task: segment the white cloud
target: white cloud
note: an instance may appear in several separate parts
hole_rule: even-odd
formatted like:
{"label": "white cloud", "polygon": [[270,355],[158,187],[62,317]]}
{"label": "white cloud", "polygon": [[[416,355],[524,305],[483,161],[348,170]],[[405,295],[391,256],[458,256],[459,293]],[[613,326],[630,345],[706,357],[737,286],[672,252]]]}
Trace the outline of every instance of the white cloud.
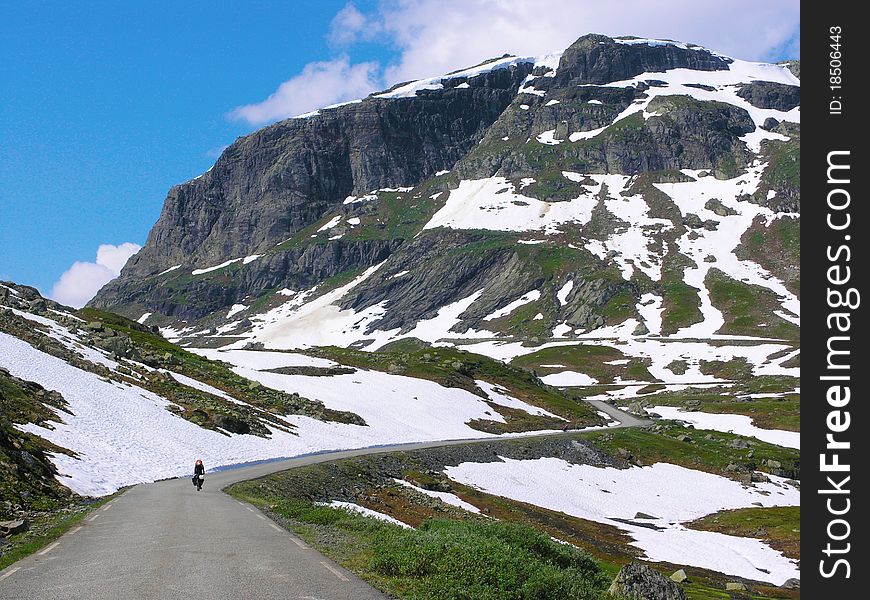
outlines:
{"label": "white cloud", "polygon": [[582,35],[592,32],[610,35],[634,35],[642,37],[665,38],[696,43],[738,58],[750,60],[765,60],[795,35],[799,26],[799,2],[795,0],[774,0],[760,3],[755,0],[732,0],[728,2],[698,2],[694,0],[670,0],[666,2],[650,2],[646,0],[622,0],[605,3],[598,0],[446,0],[394,0],[383,3],[376,13],[368,15],[364,28],[383,31],[389,42],[401,48],[398,61],[386,69],[387,83],[436,75],[506,53],[534,55],[562,50]]}
{"label": "white cloud", "polygon": [[785,51],[799,52],[799,0],[732,0],[728,2],[698,2],[694,0],[672,0],[657,2],[646,0],[619,0],[605,3],[598,0],[382,0],[373,11],[362,12],[351,1],[334,16],[326,39],[334,46],[350,54],[357,43],[378,44],[395,57],[386,64],[368,62],[355,64],[345,55],[330,61],[309,63],[300,74],[281,84],[276,92],[262,102],[237,108],[230,116],[258,124],[304,113],[326,105],[358,98],[398,82],[435,76],[505,54],[532,55],[561,51],[585,33],[663,38],[695,43],[743,60],[773,60]]}
{"label": "white cloud", "polygon": [[235,108],[229,114],[230,119],[243,120],[256,125],[306,113],[321,107],[360,98],[378,88],[380,84],[377,73],[378,65],[372,62],[352,64],[346,55],[333,60],[308,63],[301,73],[282,83],[274,93],[261,102]]}
{"label": "white cloud", "polygon": [[97,292],[104,285],[119,275],[121,270],[129,258],[141,249],[139,245],[128,242],[119,245],[103,244],[98,247],[95,262],[85,262],[77,261],[66,271],[62,275],[54,285],[49,297],[63,304],[77,308],[84,306]]}
{"label": "white cloud", "polygon": [[337,46],[347,46],[355,42],[373,39],[380,31],[379,23],[358,10],[353,3],[349,3],[335,15],[330,25],[330,30],[327,38],[330,43]]}

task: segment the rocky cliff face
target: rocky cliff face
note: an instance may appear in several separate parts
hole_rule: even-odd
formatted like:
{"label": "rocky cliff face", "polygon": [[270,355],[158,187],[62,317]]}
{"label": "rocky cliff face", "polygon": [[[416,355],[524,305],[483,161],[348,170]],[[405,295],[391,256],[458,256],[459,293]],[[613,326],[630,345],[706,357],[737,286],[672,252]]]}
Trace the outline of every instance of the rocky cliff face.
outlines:
{"label": "rocky cliff face", "polygon": [[[120,279],[107,285],[93,305],[118,308],[128,304],[144,304],[163,314],[195,318],[247,294],[279,285],[310,285],[311,279],[322,280],[346,269],[371,266],[373,260],[382,260],[381,249],[368,247],[337,248],[260,263],[263,271],[243,278],[236,293],[227,286],[193,286],[196,308],[168,300],[172,292],[140,289],[141,281],[177,264],[208,266],[270,249],[318,220],[351,194],[416,184],[451,166],[469,151],[512,100],[520,83],[531,69],[532,63],[521,63],[475,76],[453,78],[445,89],[420,91],[415,97],[370,98],[301,118],[287,119],[237,140],[224,152],[210,171],[169,191],[162,213],[141,252],[129,261]],[[324,254],[338,259],[324,264]]]}
{"label": "rocky cliff face", "polygon": [[710,335],[746,318],[725,300],[724,288],[765,296],[765,309],[749,320],[794,338],[793,321],[776,316],[783,305],[796,306],[799,227],[799,64],[763,65],[738,61],[689,43],[587,35],[555,58],[523,59],[504,57],[478,68],[432,80],[403,84],[358,102],[283,121],[245,137],[230,146],[207,174],[172,189],[144,248],[92,302],[134,318],[150,312],[149,323],[211,330],[210,335],[253,335],[273,324],[321,309],[355,316],[353,325],[326,340],[368,346],[384,336],[423,336],[421,323],[439,323],[442,335],[488,335],[544,338],[628,322],[636,335],[668,334],[709,323]]}

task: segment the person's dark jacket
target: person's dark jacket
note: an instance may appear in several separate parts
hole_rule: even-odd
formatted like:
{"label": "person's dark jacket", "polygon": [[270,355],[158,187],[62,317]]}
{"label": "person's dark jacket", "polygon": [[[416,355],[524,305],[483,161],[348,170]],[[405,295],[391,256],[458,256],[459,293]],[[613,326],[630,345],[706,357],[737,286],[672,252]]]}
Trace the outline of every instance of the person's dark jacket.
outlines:
{"label": "person's dark jacket", "polygon": [[204,465],[200,463],[199,463],[195,465],[194,475],[203,475],[205,471]]}

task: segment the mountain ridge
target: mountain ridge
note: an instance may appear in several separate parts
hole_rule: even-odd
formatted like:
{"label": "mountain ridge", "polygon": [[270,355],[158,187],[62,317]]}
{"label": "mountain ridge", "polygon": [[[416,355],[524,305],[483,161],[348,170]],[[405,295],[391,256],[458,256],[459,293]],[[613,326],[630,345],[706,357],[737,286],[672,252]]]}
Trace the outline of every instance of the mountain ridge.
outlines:
{"label": "mountain ridge", "polygon": [[[145,247],[91,304],[165,326],[204,337],[259,340],[252,326],[271,312],[288,313],[327,294],[341,310],[367,314],[358,335],[346,343],[366,345],[368,332],[398,330],[400,338],[463,299],[479,294],[448,329],[460,334],[485,328],[493,337],[558,338],[569,330],[592,331],[633,320],[632,332],[670,335],[703,322],[714,309],[705,280],[721,272],[719,288],[731,286],[752,294],[774,294],[754,324],[796,339],[774,304],[783,301],[795,309],[797,248],[785,239],[774,256],[757,237],[800,235],[788,222],[799,222],[799,63],[768,65],[735,60],[689,43],[589,35],[543,60],[506,56],[446,76],[400,84],[368,98],[277,123],[245,137],[229,148],[208,173],[173,189]],[[462,105],[480,120],[466,141],[436,153],[447,161],[427,163],[415,176],[410,170],[372,172],[365,162],[345,168],[342,186],[330,175],[294,167],[284,172],[334,189],[329,199],[316,192],[276,207],[280,194],[299,194],[292,181],[277,195],[262,185],[282,181],[275,171],[287,167],[275,149],[299,146],[291,132],[312,128],[332,143],[347,136],[321,129],[376,106],[401,106],[406,117],[419,109],[423,124],[433,114],[443,114],[431,104]],[[232,160],[244,148],[256,162],[234,199],[240,208],[221,212],[202,189],[232,178]],[[744,230],[724,255],[700,253],[721,225]],[[488,317],[536,289],[537,300],[505,317]],[[703,206],[671,197],[674,191],[711,195]],[[187,226],[188,212],[196,223],[202,209],[215,227]],[[699,273],[693,283],[685,282],[685,269]],[[475,110],[489,106],[485,119]],[[645,308],[652,301],[658,316]]]}

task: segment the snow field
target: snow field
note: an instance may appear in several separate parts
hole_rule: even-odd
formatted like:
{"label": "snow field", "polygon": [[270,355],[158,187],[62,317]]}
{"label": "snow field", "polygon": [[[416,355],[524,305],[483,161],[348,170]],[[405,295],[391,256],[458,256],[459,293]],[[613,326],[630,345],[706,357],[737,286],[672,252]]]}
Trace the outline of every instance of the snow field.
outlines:
{"label": "snow field", "polygon": [[582,195],[570,201],[551,203],[525,196],[518,192],[510,181],[500,176],[477,180],[462,180],[457,188],[451,191],[443,207],[436,212],[423,229],[442,227],[457,229],[480,229],[483,222],[488,230],[520,232],[542,230],[548,234],[557,234],[559,225],[571,222],[584,224],[589,222],[597,201],[592,195]]}
{"label": "snow field", "polygon": [[659,414],[662,418],[686,422],[699,429],[711,430],[737,434],[758,439],[765,442],[789,448],[800,449],[800,433],[776,429],[764,429],[753,425],[751,417],[737,414],[717,413],[710,413],[695,411],[682,411],[678,407],[666,406],[655,406],[647,408],[648,413]]}
{"label": "snow field", "polygon": [[[759,540],[716,533],[688,530],[684,523],[721,510],[753,506],[799,506],[799,491],[774,477],[771,482],[745,486],[726,478],[665,463],[626,469],[607,468],[573,464],[557,458],[543,458],[532,460],[515,460],[501,457],[500,462],[482,463],[467,462],[444,470],[450,479],[486,492],[597,522],[613,525],[628,532],[634,539],[633,545],[642,549],[649,559],[712,569],[724,573],[779,584],[790,578],[800,578],[796,563]],[[639,521],[662,529],[652,529],[615,520],[622,519],[633,521],[639,511],[656,518]]]}

